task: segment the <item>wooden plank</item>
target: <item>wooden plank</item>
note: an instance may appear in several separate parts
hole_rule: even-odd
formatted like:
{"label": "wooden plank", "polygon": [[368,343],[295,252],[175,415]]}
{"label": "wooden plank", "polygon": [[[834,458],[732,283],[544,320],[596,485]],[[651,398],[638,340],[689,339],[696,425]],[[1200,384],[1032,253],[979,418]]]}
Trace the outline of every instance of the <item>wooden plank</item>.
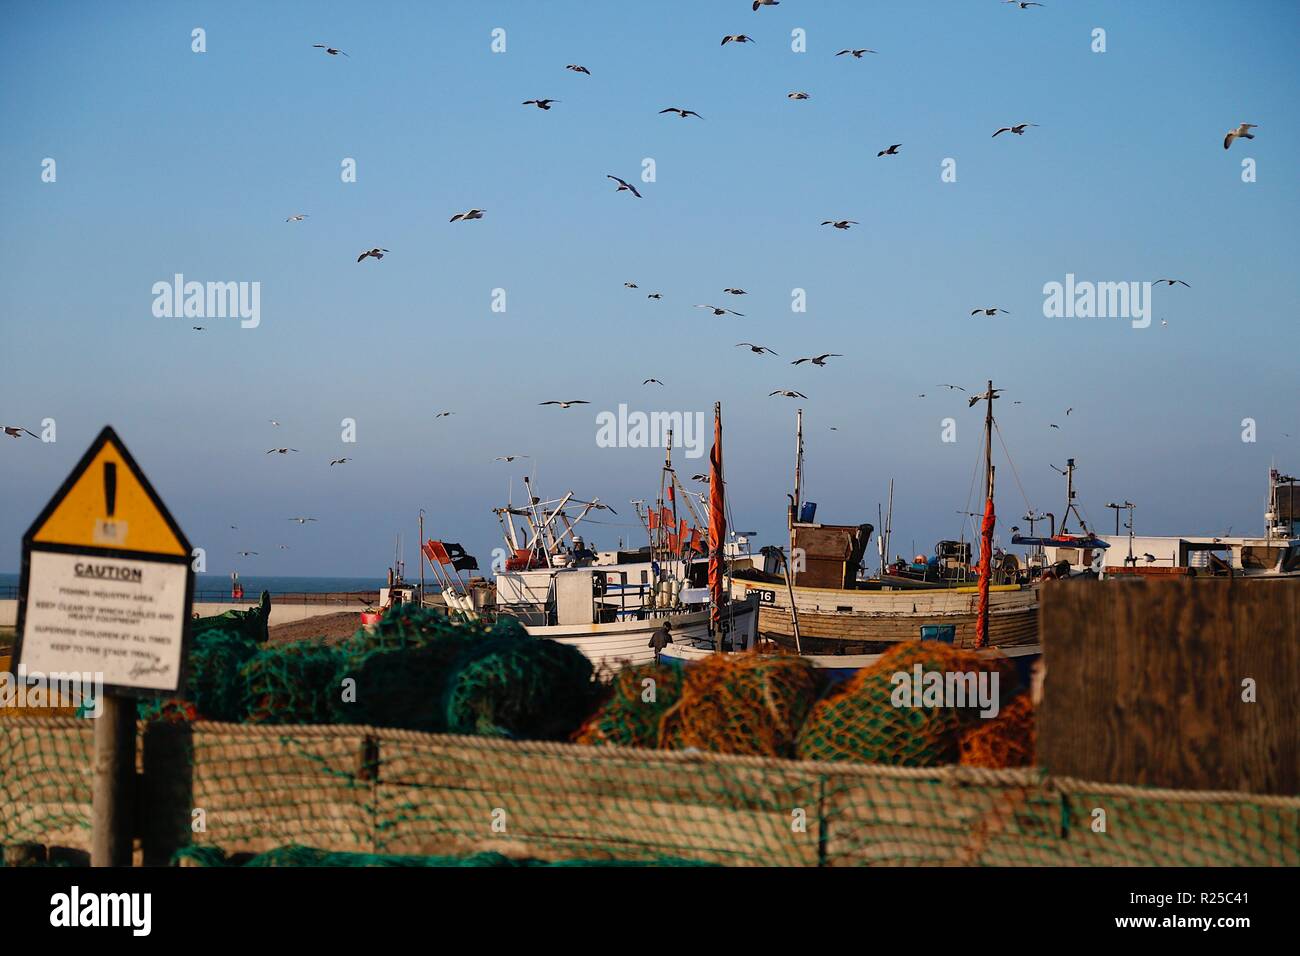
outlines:
{"label": "wooden plank", "polygon": [[[1041,627],[1046,671],[1043,703],[1038,713],[1038,757],[1052,775],[1180,789],[1231,790],[1280,794],[1300,794],[1300,580],[1149,579],[1113,583],[1053,581],[1043,587]],[[1242,684],[1249,677],[1257,684],[1257,702],[1242,702]]]}

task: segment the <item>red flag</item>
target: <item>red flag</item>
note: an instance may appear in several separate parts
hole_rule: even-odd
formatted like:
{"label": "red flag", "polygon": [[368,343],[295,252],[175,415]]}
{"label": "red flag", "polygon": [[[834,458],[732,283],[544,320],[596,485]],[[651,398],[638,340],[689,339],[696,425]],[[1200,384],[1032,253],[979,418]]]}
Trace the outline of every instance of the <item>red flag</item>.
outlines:
{"label": "red flag", "polygon": [[648,526],[651,531],[657,528],[659,524],[659,514],[655,509],[651,508],[647,510],[648,520]]}
{"label": "red flag", "polygon": [[989,593],[991,577],[991,558],[993,535],[995,523],[994,499],[988,498],[986,503],[981,532],[981,556],[979,568],[978,613],[976,628],[975,648],[985,647],[988,641]]}
{"label": "red flag", "polygon": [[723,468],[722,430],[720,404],[715,406],[715,428],[714,441],[710,456],[710,484],[709,543],[708,577],[711,605],[711,628],[715,635],[715,649],[721,650],[721,631],[724,567],[723,562],[726,527]]}

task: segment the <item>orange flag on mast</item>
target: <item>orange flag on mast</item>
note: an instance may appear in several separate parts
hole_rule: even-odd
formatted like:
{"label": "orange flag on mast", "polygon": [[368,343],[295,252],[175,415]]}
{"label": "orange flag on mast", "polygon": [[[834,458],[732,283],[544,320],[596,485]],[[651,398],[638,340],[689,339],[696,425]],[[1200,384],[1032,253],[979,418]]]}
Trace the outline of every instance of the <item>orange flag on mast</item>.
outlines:
{"label": "orange flag on mast", "polygon": [[721,649],[721,630],[724,568],[723,561],[726,529],[720,403],[715,405],[715,426],[714,441],[710,456],[709,558],[708,565],[708,575],[711,609],[711,629],[715,633],[716,648]]}

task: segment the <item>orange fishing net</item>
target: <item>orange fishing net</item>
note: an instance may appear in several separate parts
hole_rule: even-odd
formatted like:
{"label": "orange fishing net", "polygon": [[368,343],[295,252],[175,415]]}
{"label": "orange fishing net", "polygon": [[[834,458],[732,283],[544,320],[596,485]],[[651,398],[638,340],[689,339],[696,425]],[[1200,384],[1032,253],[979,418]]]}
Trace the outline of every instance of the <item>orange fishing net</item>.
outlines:
{"label": "orange fishing net", "polygon": [[961,765],[991,768],[1030,767],[1034,762],[1036,734],[1033,706],[1028,693],[1021,693],[1013,699],[995,719],[983,721],[965,732],[960,742],[960,761]]}
{"label": "orange fishing net", "polygon": [[792,756],[795,737],[816,696],[817,682],[811,663],[798,657],[744,654],[713,655],[688,667],[680,701],[665,713],[660,729],[660,747],[676,749],[694,748],[712,752],[753,755]]}
{"label": "orange fishing net", "polygon": [[658,743],[660,723],[664,713],[679,700],[683,681],[681,667],[651,663],[622,669],[615,677],[604,701],[572,737],[575,742],[590,745],[602,744],[654,748]]}
{"label": "orange fishing net", "polygon": [[1018,683],[1014,666],[1004,658],[988,658],[938,642],[908,642],[886,652],[875,664],[863,668],[816,704],[798,735],[798,756],[803,759],[843,760],[904,766],[929,767],[957,763],[962,730],[980,721],[979,687],[982,673],[985,690],[991,694],[996,673],[997,700],[1008,700]]}

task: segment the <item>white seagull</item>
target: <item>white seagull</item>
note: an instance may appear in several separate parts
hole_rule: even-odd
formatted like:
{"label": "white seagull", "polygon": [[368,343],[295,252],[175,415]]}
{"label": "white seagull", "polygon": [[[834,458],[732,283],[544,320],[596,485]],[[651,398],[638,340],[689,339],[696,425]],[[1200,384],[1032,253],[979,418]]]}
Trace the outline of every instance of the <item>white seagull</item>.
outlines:
{"label": "white seagull", "polygon": [[835,221],[831,220],[827,220],[820,223],[823,225],[830,225],[834,228],[844,230],[848,229],[855,224],[860,224],[856,221],[848,220],[841,220]]}
{"label": "white seagull", "polygon": [[994,316],[1000,314],[1010,314],[1008,310],[995,307],[991,308],[977,308],[972,310],[970,314],[973,316],[978,314],[982,314],[988,316]]}
{"label": "white seagull", "polygon": [[898,150],[900,149],[902,144],[894,144],[878,152],[877,154],[877,158],[888,155],[898,155]]}
{"label": "white seagull", "polygon": [[289,222],[300,222],[304,220],[309,217],[308,214],[296,214],[289,217],[284,221]]}
{"label": "white seagull", "polygon": [[766,353],[776,355],[780,354],[767,347],[747,342],[736,343],[736,347],[747,347],[752,352],[756,354],[762,354]]}
{"label": "white seagull", "polygon": [[787,94],[787,97],[792,100],[805,100],[810,99],[810,94],[804,91],[793,91]]}
{"label": "white seagull", "polygon": [[1035,127],[1039,124],[1027,123],[1022,123],[1011,126],[999,128],[993,135],[993,138],[1002,133],[1009,132],[1019,135],[1023,135],[1025,131],[1028,127]]}
{"label": "white seagull", "polygon": [[352,459],[345,457],[343,458],[333,459],[328,463],[331,467],[335,465],[350,462]]}
{"label": "white seagull", "polygon": [[729,287],[722,290],[725,293],[735,295],[745,295],[748,293],[744,290],[739,288]]}
{"label": "white seagull", "polygon": [[618,183],[618,187],[616,191],[629,191],[637,198],[642,198],[641,194],[633,185],[618,177],[607,174],[608,178]]}
{"label": "white seagull", "polygon": [[1254,128],[1257,128],[1257,124],[1242,123],[1234,130],[1230,130],[1226,135],[1224,141],[1224,150],[1228,149],[1236,138],[1255,139],[1254,135],[1249,131]]}
{"label": "white seagull", "polygon": [[839,353],[823,353],[817,356],[800,358],[791,362],[796,365],[808,362],[820,367],[825,367],[827,358],[834,357],[844,357]]}
{"label": "white seagull", "polygon": [[800,398],[807,399],[806,395],[800,392],[791,390],[776,390],[770,393],[769,392],[769,397],[778,396],[793,398]]}
{"label": "white seagull", "polygon": [[752,37],[744,34],[738,35],[728,35],[724,36],[720,44],[724,46],[729,42],[744,43],[751,42],[755,42]]}
{"label": "white seagull", "polygon": [[450,222],[475,220],[484,218],[485,210],[474,208],[462,213],[455,214],[449,221]]}
{"label": "white seagull", "polygon": [[358,264],[368,257],[372,257],[378,260],[382,259],[384,254],[390,251],[386,249],[377,247],[364,252],[358,256],[357,260]]}
{"label": "white seagull", "polygon": [[591,74],[589,69],[584,66],[575,64],[566,65],[565,69],[573,72],[585,74],[590,76]]}
{"label": "white seagull", "polygon": [[552,405],[557,405],[564,409],[567,409],[574,405],[583,404],[590,404],[590,402],[583,400],[575,400],[563,401],[551,400],[539,403],[539,406]]}
{"label": "white seagull", "polygon": [[313,48],[323,49],[328,55],[335,56],[340,55],[349,56],[348,54],[340,49],[330,47],[324,44],[318,44],[313,44]]}
{"label": "white seagull", "polygon": [[288,520],[297,522],[301,525],[310,522],[315,522],[319,519],[312,517],[293,517],[286,519]]}
{"label": "white seagull", "polygon": [[1172,286],[1175,284],[1180,284],[1186,287],[1190,288],[1190,285],[1184,281],[1179,279],[1162,278],[1160,279],[1154,280],[1154,284],[1159,284],[1163,283]]}
{"label": "white seagull", "polygon": [[879,52],[874,50],[865,48],[861,48],[859,49],[844,49],[835,54],[836,56],[848,54],[859,59],[866,53],[876,54]]}
{"label": "white seagull", "polygon": [[277,453],[283,455],[292,452],[298,452],[299,450],[295,448],[282,447],[278,448],[274,448],[267,451],[266,454]]}
{"label": "white seagull", "polygon": [[744,317],[744,315],[735,311],[706,304],[698,304],[693,307],[700,308],[704,308],[710,310],[716,316],[723,316],[727,314],[731,314],[740,317]]}
{"label": "white seagull", "polygon": [[752,7],[753,11],[757,12],[761,6],[772,6],[779,5],[779,0],[753,0]]}
{"label": "white seagull", "polygon": [[508,455],[506,456],[501,456],[494,458],[494,461],[512,462],[518,458],[527,458],[530,456],[524,455]]}

